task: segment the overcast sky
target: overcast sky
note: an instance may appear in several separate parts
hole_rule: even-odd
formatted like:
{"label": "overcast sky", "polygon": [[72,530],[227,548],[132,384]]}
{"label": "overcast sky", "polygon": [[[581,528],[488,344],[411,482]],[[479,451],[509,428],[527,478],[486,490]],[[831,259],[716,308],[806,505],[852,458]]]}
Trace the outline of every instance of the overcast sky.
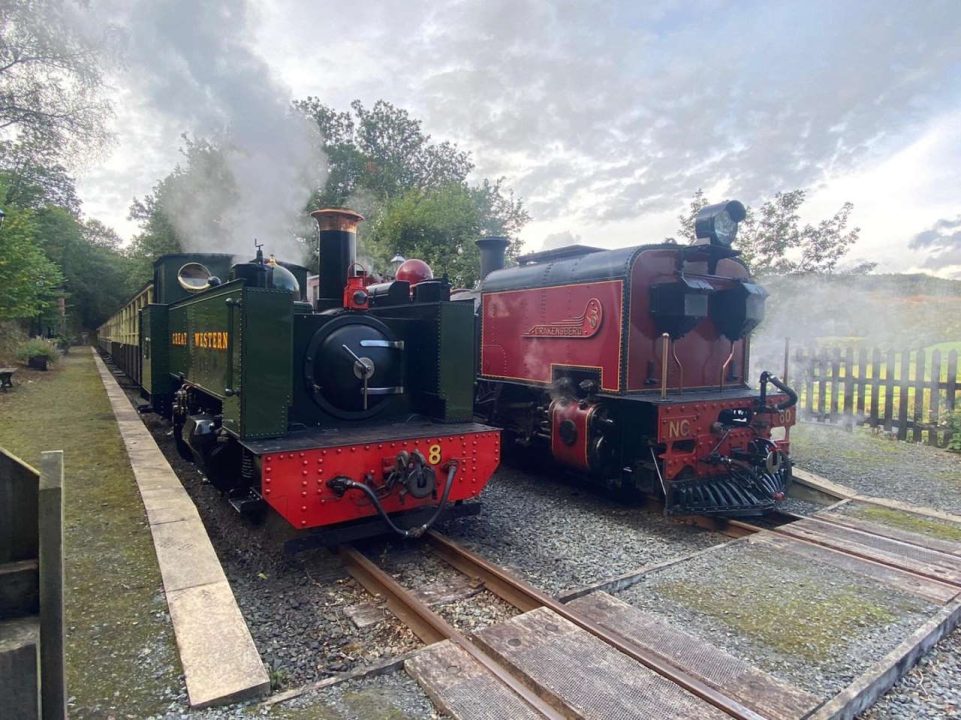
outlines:
{"label": "overcast sky", "polygon": [[[253,85],[270,84],[271,92],[248,95],[293,98],[313,95],[342,110],[356,97],[368,104],[382,98],[410,110],[436,139],[451,140],[472,152],[479,176],[503,176],[525,201],[533,219],[522,235],[529,249],[538,249],[549,237],[569,233],[586,243],[611,247],[657,241],[676,232],[676,217],[699,186],[714,200],[734,197],[753,205],[781,190],[810,189],[806,218],[817,222],[850,200],[863,237],[852,256],[879,261],[881,271],[924,271],[961,277],[961,1],[725,2],[716,1],[548,2],[525,0],[364,2],[176,0],[163,28],[145,0],[125,17],[114,1],[90,0],[94,10],[133,27],[134,46],[151,52],[114,75],[118,141],[110,155],[82,170],[79,185],[87,213],[112,225],[126,238],[137,230],[126,218],[132,197],[143,195],[174,166],[181,133],[202,131],[196,110],[211,95],[207,75],[179,82],[190,62],[212,63],[224,47],[241,77]],[[183,38],[216,44],[205,59],[184,49]],[[157,82],[169,71],[177,81]],[[215,27],[207,36],[196,28]]]}

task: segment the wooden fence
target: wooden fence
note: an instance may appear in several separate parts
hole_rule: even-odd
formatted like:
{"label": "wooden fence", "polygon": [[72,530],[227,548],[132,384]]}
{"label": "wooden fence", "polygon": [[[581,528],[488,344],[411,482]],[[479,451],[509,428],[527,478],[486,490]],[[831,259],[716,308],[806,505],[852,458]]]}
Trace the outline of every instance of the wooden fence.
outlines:
{"label": "wooden fence", "polygon": [[958,373],[958,353],[955,349],[943,355],[940,350],[890,351],[849,348],[813,350],[798,349],[793,355],[790,372],[792,382],[799,390],[802,417],[821,421],[868,425],[896,435],[898,439],[944,446],[952,436],[945,418],[961,405],[958,401],[961,383]]}
{"label": "wooden fence", "polygon": [[63,456],[61,451],[43,453],[40,473],[0,448],[0,717],[21,720],[63,720],[66,716],[64,669],[62,515]]}

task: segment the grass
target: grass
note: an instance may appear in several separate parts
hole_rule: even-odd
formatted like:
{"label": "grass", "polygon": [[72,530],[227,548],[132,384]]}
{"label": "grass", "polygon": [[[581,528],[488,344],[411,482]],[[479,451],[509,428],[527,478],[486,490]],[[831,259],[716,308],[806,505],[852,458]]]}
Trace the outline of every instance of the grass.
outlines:
{"label": "grass", "polygon": [[78,348],[60,361],[55,370],[34,375],[32,382],[21,381],[14,390],[0,396],[0,445],[38,468],[41,451],[63,449],[65,464],[65,607],[67,682],[71,718],[138,717],[162,713],[181,688],[181,671],[150,534],[138,492],[107,396],[89,350]]}

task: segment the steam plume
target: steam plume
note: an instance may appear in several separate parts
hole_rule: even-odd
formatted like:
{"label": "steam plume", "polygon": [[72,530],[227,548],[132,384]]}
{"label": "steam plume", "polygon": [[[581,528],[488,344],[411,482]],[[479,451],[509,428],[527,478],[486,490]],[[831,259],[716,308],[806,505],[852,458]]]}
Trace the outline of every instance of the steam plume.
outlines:
{"label": "steam plume", "polygon": [[[203,177],[171,207],[164,207],[189,251],[221,251],[249,257],[254,236],[280,257],[299,262],[303,259],[303,248],[295,237],[304,226],[303,209],[312,192],[322,185],[327,171],[317,126],[290,109],[290,92],[273,76],[265,60],[252,51],[253,23],[249,4],[242,0],[169,0],[165,2],[94,0],[83,20],[93,32],[93,24],[109,26],[123,63],[125,83],[143,98],[157,121],[222,147],[231,183]],[[222,226],[216,234],[210,232],[212,212],[220,214]]]}

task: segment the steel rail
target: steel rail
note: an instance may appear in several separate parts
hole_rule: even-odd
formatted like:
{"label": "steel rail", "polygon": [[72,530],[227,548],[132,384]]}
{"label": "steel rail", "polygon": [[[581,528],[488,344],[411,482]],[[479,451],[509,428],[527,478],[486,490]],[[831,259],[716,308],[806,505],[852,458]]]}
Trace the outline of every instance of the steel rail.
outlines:
{"label": "steel rail", "polygon": [[563,720],[569,716],[560,711],[538,695],[495,659],[486,653],[464,635],[356,549],[342,545],[338,551],[348,572],[371,594],[384,597],[391,612],[409,627],[426,645],[447,639],[465,651],[503,684],[509,688],[537,713],[549,720]]}
{"label": "steel rail", "polygon": [[515,577],[436,531],[432,530],[425,534],[437,555],[464,574],[482,581],[489,590],[507,602],[524,611],[545,607],[590,633],[615,649],[639,662],[658,674],[738,720],[765,720],[762,716],[737,701],[687,673],[664,656],[630,644],[593,621],[580,615],[567,606]]}

